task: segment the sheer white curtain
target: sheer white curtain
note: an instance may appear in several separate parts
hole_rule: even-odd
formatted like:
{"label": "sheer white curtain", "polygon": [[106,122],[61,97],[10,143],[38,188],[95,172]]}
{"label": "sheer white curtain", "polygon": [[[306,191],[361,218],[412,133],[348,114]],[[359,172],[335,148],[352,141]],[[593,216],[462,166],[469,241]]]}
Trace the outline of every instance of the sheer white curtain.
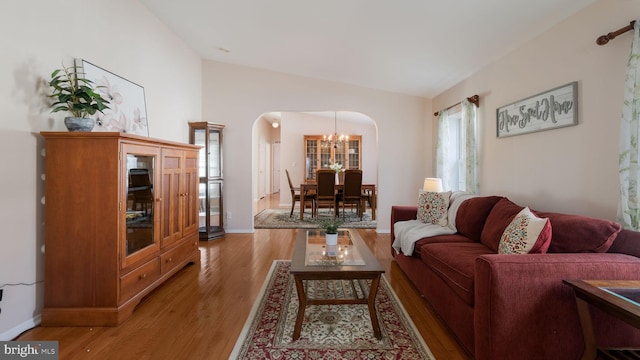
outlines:
{"label": "sheer white curtain", "polygon": [[618,212],[618,220],[625,229],[640,231],[640,206],[638,196],[638,187],[640,183],[640,170],[638,163],[640,156],[639,140],[640,136],[640,19],[635,22],[633,42],[627,68],[627,72],[625,84],[625,91],[620,131],[620,150],[619,163],[620,197]]}
{"label": "sheer white curtain", "polygon": [[460,111],[446,110],[440,111],[438,119],[438,138],[436,148],[436,176],[442,179],[444,189],[453,191],[460,190],[475,193],[479,193],[478,170],[478,156],[477,107],[466,99],[461,102]]}
{"label": "sheer white curtain", "polygon": [[457,189],[458,181],[456,174],[453,170],[455,164],[453,160],[457,157],[457,152],[455,146],[457,140],[451,130],[451,125],[456,125],[452,118],[450,120],[449,110],[445,109],[440,111],[438,117],[438,133],[436,149],[436,177],[441,178],[442,180],[444,190],[448,191],[452,189],[452,184],[454,184]]}
{"label": "sheer white curtain", "polygon": [[461,143],[465,145],[463,155],[462,167],[461,171],[464,171],[464,182],[465,188],[461,190],[477,194],[479,193],[478,166],[478,142],[477,107],[466,99],[461,102],[462,110],[462,120],[461,118],[462,130],[461,132],[462,136]]}

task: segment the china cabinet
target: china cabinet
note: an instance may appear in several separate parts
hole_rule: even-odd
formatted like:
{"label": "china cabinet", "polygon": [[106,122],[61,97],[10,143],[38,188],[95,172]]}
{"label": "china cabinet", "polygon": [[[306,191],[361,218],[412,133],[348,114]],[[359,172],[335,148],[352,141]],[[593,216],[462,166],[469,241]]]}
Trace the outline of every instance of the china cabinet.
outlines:
{"label": "china cabinet", "polygon": [[198,147],[191,145],[114,132],[43,132],[46,153],[45,160],[45,287],[42,326],[115,326],[128,318],[142,298],[186,265],[199,261],[197,229],[197,179]]}
{"label": "china cabinet", "polygon": [[340,163],[346,169],[362,169],[362,137],[358,135],[349,135],[349,140],[345,141],[340,144],[335,146],[328,141],[324,139],[322,135],[304,135],[304,143],[305,181],[315,181],[315,174],[318,169],[329,168],[329,164]]}
{"label": "china cabinet", "polygon": [[198,220],[199,236],[200,240],[209,240],[221,237],[225,235],[224,225],[223,190],[223,158],[222,154],[223,136],[224,125],[207,122],[190,122],[190,143],[201,146],[197,175],[199,179],[198,189],[199,197],[199,213]]}

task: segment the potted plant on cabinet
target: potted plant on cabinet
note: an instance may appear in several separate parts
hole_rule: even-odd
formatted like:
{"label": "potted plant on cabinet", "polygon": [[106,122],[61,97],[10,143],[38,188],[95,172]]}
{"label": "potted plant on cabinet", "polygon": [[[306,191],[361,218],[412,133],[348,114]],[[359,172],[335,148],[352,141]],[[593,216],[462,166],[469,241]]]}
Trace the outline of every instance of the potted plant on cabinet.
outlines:
{"label": "potted plant on cabinet", "polygon": [[51,75],[51,79],[48,85],[53,89],[49,97],[54,98],[55,102],[51,106],[51,112],[67,111],[73,115],[65,118],[65,125],[69,131],[91,131],[95,125],[95,120],[89,117],[108,108],[109,101],[105,99],[98,93],[91,80],[85,78],[81,68],[76,64],[66,68],[63,63],[62,68],[54,70]]}

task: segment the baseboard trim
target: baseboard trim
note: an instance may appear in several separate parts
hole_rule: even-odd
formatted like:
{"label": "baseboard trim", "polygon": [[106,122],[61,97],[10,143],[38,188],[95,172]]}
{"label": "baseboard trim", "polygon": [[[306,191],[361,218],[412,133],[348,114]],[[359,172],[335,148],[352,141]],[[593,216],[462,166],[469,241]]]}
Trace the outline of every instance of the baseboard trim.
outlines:
{"label": "baseboard trim", "polygon": [[231,229],[229,230],[225,229],[225,232],[229,234],[234,233],[244,234],[249,233],[254,233],[255,231],[255,229]]}
{"label": "baseboard trim", "polygon": [[0,341],[9,341],[13,340],[17,337],[24,332],[37,326],[41,323],[41,315],[39,314],[32,318],[0,334]]}

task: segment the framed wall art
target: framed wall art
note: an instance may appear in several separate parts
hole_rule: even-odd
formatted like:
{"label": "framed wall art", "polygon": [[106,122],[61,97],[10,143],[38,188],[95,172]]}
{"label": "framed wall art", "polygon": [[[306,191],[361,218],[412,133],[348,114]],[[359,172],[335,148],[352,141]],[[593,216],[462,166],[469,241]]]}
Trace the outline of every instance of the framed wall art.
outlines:
{"label": "framed wall art", "polygon": [[149,136],[145,95],[143,87],[95,65],[85,60],[79,60],[84,73],[85,78],[91,80],[105,99],[110,100],[109,108],[102,113],[97,113],[96,125],[93,131],[105,131],[122,132],[140,135]]}
{"label": "framed wall art", "polygon": [[558,128],[577,125],[578,121],[577,94],[577,82],[573,82],[501,107],[496,110],[497,128],[497,137],[499,138]]}

